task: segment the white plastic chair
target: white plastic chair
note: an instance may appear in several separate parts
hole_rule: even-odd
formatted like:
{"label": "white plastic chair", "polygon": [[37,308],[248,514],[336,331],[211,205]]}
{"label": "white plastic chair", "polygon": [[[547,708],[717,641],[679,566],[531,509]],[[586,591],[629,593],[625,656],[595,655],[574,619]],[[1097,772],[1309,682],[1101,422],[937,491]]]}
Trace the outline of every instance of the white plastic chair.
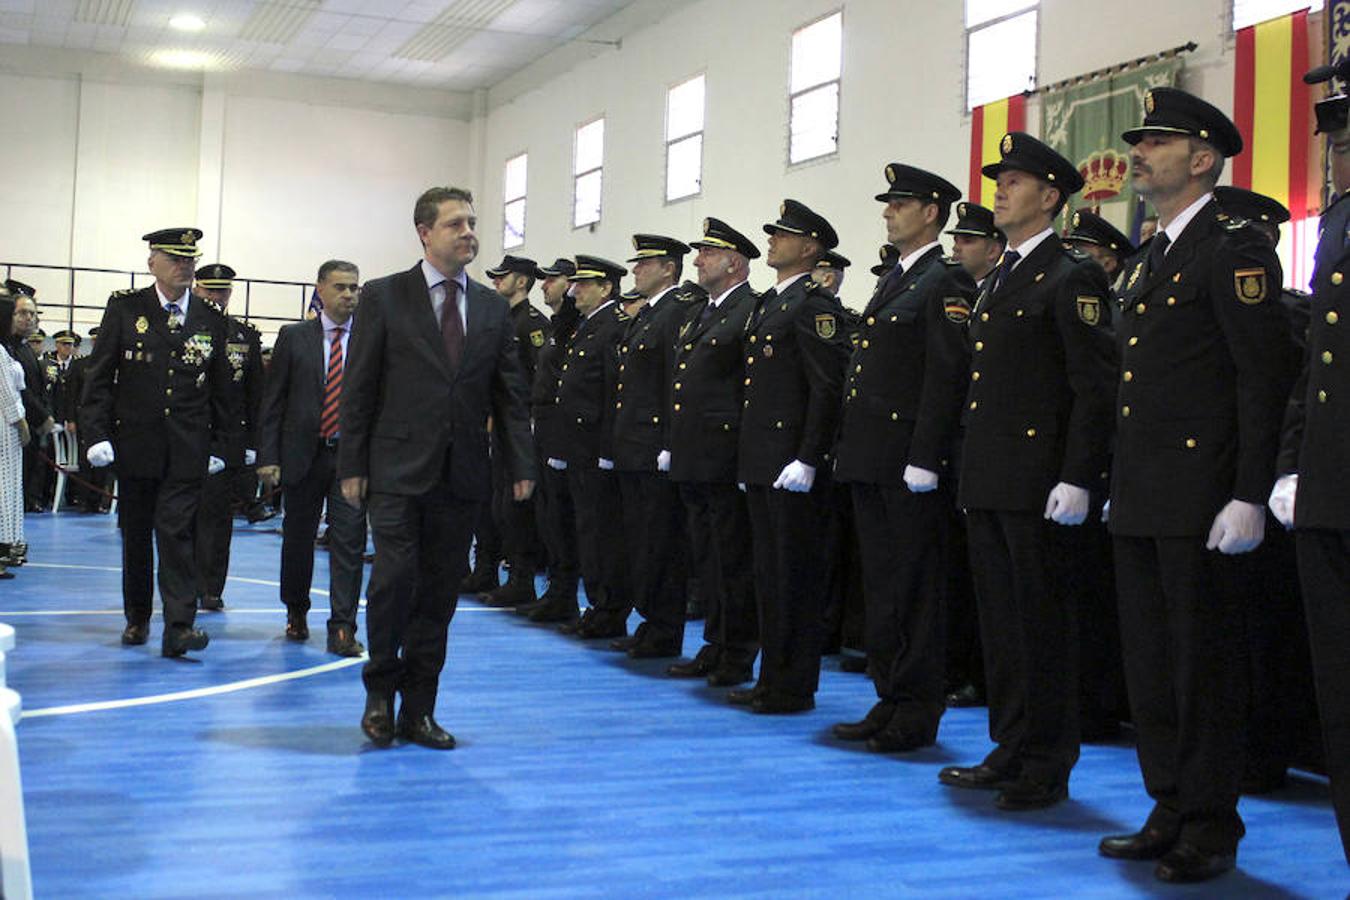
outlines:
{"label": "white plastic chair", "polygon": [[21,716],[22,707],[20,695],[5,685],[5,653],[13,649],[15,641],[13,628],[0,622],[0,896],[14,900],[32,900],[32,886],[22,789],[15,727]]}
{"label": "white plastic chair", "polygon": [[57,467],[56,481],[52,508],[54,513],[59,511],[63,501],[69,474],[78,474],[79,468],[78,443],[75,436],[67,433],[63,428],[58,428],[53,434],[54,461]]}

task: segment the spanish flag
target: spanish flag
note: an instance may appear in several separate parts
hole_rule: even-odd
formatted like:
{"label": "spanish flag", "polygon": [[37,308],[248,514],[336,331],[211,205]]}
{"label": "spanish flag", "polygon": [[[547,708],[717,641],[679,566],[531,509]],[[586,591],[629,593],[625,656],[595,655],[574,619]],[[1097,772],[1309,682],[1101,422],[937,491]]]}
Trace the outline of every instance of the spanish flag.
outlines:
{"label": "spanish flag", "polygon": [[1000,159],[999,147],[1004,134],[1010,131],[1024,131],[1026,126],[1026,97],[1020,94],[977,107],[972,110],[972,124],[968,200],[983,206],[992,208],[995,184],[991,179],[982,178],[981,167]]}
{"label": "spanish flag", "polygon": [[1236,65],[1234,91],[1234,119],[1244,139],[1244,151],[1233,159],[1232,184],[1275,198],[1288,207],[1295,222],[1316,214],[1317,189],[1309,189],[1310,171],[1316,167],[1311,161],[1311,95],[1301,76],[1309,67],[1309,39],[1306,9],[1239,30],[1236,35]]}

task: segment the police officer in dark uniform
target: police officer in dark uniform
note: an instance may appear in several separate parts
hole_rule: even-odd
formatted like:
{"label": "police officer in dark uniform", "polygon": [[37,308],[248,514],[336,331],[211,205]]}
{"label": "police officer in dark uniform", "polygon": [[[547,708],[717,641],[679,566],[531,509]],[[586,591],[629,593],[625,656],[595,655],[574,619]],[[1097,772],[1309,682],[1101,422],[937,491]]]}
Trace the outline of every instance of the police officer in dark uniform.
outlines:
{"label": "police officer in dark uniform", "polygon": [[896,162],[884,169],[889,187],[875,198],[883,204],[888,238],[902,255],[864,311],[859,341],[853,352],[844,387],[844,403],[834,477],[851,486],[854,520],[862,551],[868,669],[879,700],[861,721],[835,725],[835,736],[848,740],[865,740],[874,752],[908,752],[933,744],[945,706],[941,563],[944,516],[954,500],[945,474],[958,428],[969,358],[964,331],[975,297],[975,283],[958,264],[945,261],[939,236],[961,191],[939,175]]}
{"label": "police officer in dark uniform", "polygon": [[1294,351],[1283,309],[1275,299],[1283,276],[1272,246],[1244,220],[1222,215],[1211,194],[1226,158],[1242,151],[1243,139],[1231,121],[1213,105],[1180,90],[1158,87],[1146,94],[1144,124],[1122,135],[1131,145],[1132,185],[1159,213],[1159,229],[1148,248],[1129,263],[1117,330],[1121,348],[1110,516],[1128,690],[1144,784],[1155,805],[1140,832],[1102,839],[1099,852],[1112,858],[1156,860],[1155,877],[1168,882],[1204,881],[1232,868],[1244,829],[1237,811],[1247,696],[1244,566],[1231,558],[1257,548],[1264,536],[1266,499],[1274,482],[1280,425]]}
{"label": "police officer in dark uniform", "polygon": [[252,502],[257,487],[251,467],[256,463],[259,414],[264,384],[259,332],[250,324],[227,313],[237,272],[227,265],[216,263],[201,267],[196,274],[196,295],[209,303],[225,316],[227,328],[225,354],[230,370],[228,386],[232,408],[240,417],[231,433],[236,443],[231,449],[225,469],[205,479],[197,511],[194,555],[198,572],[198,605],[203,612],[224,610],[223,593],[229,565],[235,503],[247,504]]}
{"label": "police officer in dark uniform", "polygon": [[991,274],[1001,258],[1007,242],[1006,236],[994,223],[994,212],[988,208],[969,202],[961,202],[956,205],[957,223],[944,233],[953,236],[953,247],[952,258],[961,265],[981,289],[986,278]]}
{"label": "police officer in dark uniform", "polygon": [[80,410],[79,403],[87,376],[88,368],[96,347],[99,328],[95,326],[88,331],[91,348],[89,354],[75,357],[71,364],[70,393],[76,407],[76,418],[67,426],[74,425],[77,441],[80,478],[87,483],[79,493],[86,513],[106,513],[110,507],[111,499],[106,492],[115,466],[93,468],[86,457],[89,446],[83,426],[83,414]]}
{"label": "police officer in dark uniform", "polygon": [[144,289],[116,293],[109,298],[82,395],[82,425],[89,443],[87,457],[94,467],[117,463],[119,484],[119,522],[123,537],[123,599],[127,623],[121,642],[133,646],[147,642],[154,590],[153,539],[159,554],[158,585],[164,608],[163,656],[175,657],[207,646],[209,636],[195,627],[197,573],[193,552],[195,518],[205,477],[222,470],[237,446],[240,415],[231,397],[232,370],[227,356],[228,326],[225,317],[210,304],[190,294],[201,231],[194,228],[173,228],[146,234],[150,249],[148,267],[156,282]]}
{"label": "police officer in dark uniform", "polygon": [[[500,462],[503,456],[493,432],[493,459],[499,462],[492,467],[494,483],[493,500],[490,508],[480,513],[483,519],[492,518],[501,537],[502,550],[509,567],[507,583],[480,595],[480,600],[490,606],[509,607],[531,604],[536,600],[534,580],[539,560],[539,544],[534,497],[521,501],[514,500],[511,473]],[[498,266],[486,271],[496,290],[509,301],[519,358],[527,383],[533,384],[537,368],[537,360],[552,330],[548,320],[528,299],[534,284],[538,266],[536,260],[506,254]]]}
{"label": "police officer in dark uniform", "polygon": [[[47,436],[55,425],[47,398],[42,368],[38,358],[45,335],[37,325],[39,319],[34,287],[12,279],[5,282],[16,303],[11,351],[24,371],[25,385],[21,395],[32,438],[23,448],[25,508],[27,512],[44,512],[43,490],[49,470],[42,458],[43,448],[48,445]],[[20,555],[26,555],[26,545],[17,545]],[[32,340],[42,334],[34,348]]]}
{"label": "police officer in dark uniform", "polygon": [[[74,330],[64,329],[53,334],[54,350],[43,357],[43,370],[48,383],[48,402],[58,431],[63,431],[73,439],[77,430],[78,396],[75,392],[75,351],[82,339]],[[60,498],[62,502],[72,501],[80,492],[72,482],[67,482],[66,497]],[[57,498],[53,497],[53,507]]]}
{"label": "police officer in dark uniform", "polygon": [[1084,182],[1074,166],[1048,146],[1023,133],[1009,133],[1001,140],[1001,160],[983,168],[983,175],[996,179],[995,224],[1007,235],[1008,249],[981,291],[969,323],[972,356],[957,503],[966,509],[971,568],[974,575],[989,694],[989,731],[997,746],[978,766],[943,768],[939,780],[951,786],[1000,790],[995,805],[1009,811],[1045,808],[1067,798],[1069,777],[1079,752],[1073,598],[1066,597],[1054,582],[1052,564],[1060,556],[1061,529],[1081,525],[1089,515],[1090,489],[1103,472],[1110,435],[1110,400],[1115,371],[1111,336],[1101,325],[1104,308],[1111,302],[1104,272],[1093,260],[1065,247],[1053,229],[1054,218]]}
{"label": "police officer in dark uniform", "polygon": [[1137,250],[1127,237],[1108,221],[1087,209],[1073,212],[1070,231],[1064,238],[1064,242],[1096,260],[1106,272],[1113,288],[1118,287],[1125,261]]}
{"label": "police officer in dark uniform", "polygon": [[677,239],[653,234],[635,234],[632,239],[635,255],[629,259],[636,290],[646,301],[629,324],[619,344],[619,360],[614,403],[614,464],[621,497],[624,545],[632,599],[643,620],[632,636],[618,639],[612,645],[634,658],[677,657],[682,650],[685,620],[688,556],[679,491],[670,478],[670,422],[673,408],[682,408],[683,379],[673,378],[676,337],[691,314],[692,297],[678,288],[683,272],[683,258],[692,248]]}
{"label": "police officer in dark uniform", "polygon": [[[1316,104],[1317,130],[1328,136],[1333,186],[1340,198],[1323,212],[1314,268],[1306,351],[1301,372],[1288,404],[1279,459],[1280,476],[1267,502],[1284,527],[1294,527],[1300,580],[1305,607],[1332,798],[1346,860],[1350,863],[1350,655],[1350,538],[1350,420],[1350,212],[1350,99],[1339,93]],[[1350,63],[1310,71],[1304,81],[1350,80]]]}
{"label": "police officer in dark uniform", "polygon": [[731,691],[728,700],[766,714],[794,713],[814,708],[824,636],[823,589],[828,561],[821,537],[829,518],[831,450],[839,414],[839,399],[849,342],[834,298],[809,279],[819,256],[839,243],[829,221],[792,198],[781,204],[777,221],[763,225],[769,236],[767,262],[778,274],[778,283],[756,299],[743,342],[745,387],[739,438],[738,477],[747,488],[760,625],[761,666],[755,687]]}
{"label": "police officer in dark uniform", "polygon": [[588,639],[611,639],[627,635],[626,623],[632,607],[625,555],[612,545],[615,513],[620,509],[619,490],[614,471],[614,423],[619,344],[631,318],[619,307],[620,281],[627,269],[601,257],[578,255],[575,261],[576,271],[569,278],[581,319],[566,355],[557,384],[555,402],[559,409],[558,444],[562,455],[545,461],[550,468],[566,471],[573,504],[581,573],[590,605],[582,617],[561,627],[563,632]]}
{"label": "police officer in dark uniform", "polygon": [[514,610],[535,622],[567,622],[577,618],[577,591],[579,568],[574,508],[566,474],[548,465],[547,459],[561,459],[563,452],[559,445],[560,414],[556,402],[557,385],[571,340],[580,319],[568,280],[576,268],[572,260],[560,257],[550,266],[537,268],[536,279],[541,283],[545,302],[552,313],[548,335],[538,355],[531,390],[531,415],[540,481],[535,494],[538,529],[547,555],[548,588],[535,604],[518,605]]}

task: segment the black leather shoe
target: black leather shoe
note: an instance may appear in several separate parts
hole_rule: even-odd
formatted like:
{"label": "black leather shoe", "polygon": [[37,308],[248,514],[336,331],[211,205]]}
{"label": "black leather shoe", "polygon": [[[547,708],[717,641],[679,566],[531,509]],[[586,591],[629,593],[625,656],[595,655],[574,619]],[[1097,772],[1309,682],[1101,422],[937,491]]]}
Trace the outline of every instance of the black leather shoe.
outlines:
{"label": "black leather shoe", "polygon": [[208,595],[200,598],[198,604],[199,610],[211,612],[223,611],[225,607],[222,597]]}
{"label": "black leather shoe", "polygon": [[1176,835],[1166,833],[1153,828],[1145,827],[1138,832],[1130,834],[1108,836],[1100,840],[1098,850],[1100,855],[1110,858],[1128,860],[1158,860],[1167,854],[1176,843]]}
{"label": "black leather shoe", "polygon": [[285,638],[291,641],[301,642],[309,640],[310,633],[304,615],[292,615],[288,614],[285,632]]}
{"label": "black leather shoe", "polygon": [[528,612],[527,617],[530,622],[543,624],[556,623],[572,623],[578,621],[579,612],[576,597],[574,595],[567,597],[560,597],[546,598]]}
{"label": "black leather shoe", "polygon": [[679,657],[681,650],[681,645],[677,640],[665,638],[656,637],[649,631],[629,647],[626,652],[631,659],[655,659]]}
{"label": "black leather shoe", "polygon": [[951,708],[963,708],[976,707],[985,705],[985,699],[975,686],[968,684],[949,691],[946,696],[946,705]]}
{"label": "black leather shoe", "polygon": [[861,720],[854,722],[836,723],[831,730],[833,735],[840,740],[851,741],[867,740],[880,732],[888,725],[895,712],[895,704],[883,700],[876,703]]}
{"label": "black leather shoe", "polygon": [[361,721],[362,730],[372,743],[379,747],[387,747],[393,742],[395,735],[395,725],[392,696],[386,696],[368,693],[364,712]]}
{"label": "black leather shoe", "polygon": [[627,636],[626,617],[615,611],[597,611],[588,620],[579,626],[575,633],[579,637],[588,640],[612,639],[621,638]]}
{"label": "black leather shoe", "polygon": [[449,750],[454,748],[456,744],[454,737],[439,726],[430,714],[411,715],[399,715],[397,733],[402,738],[418,745],[439,750]]}
{"label": "black leather shoe", "polygon": [[753,680],[753,671],[750,667],[720,666],[707,676],[706,683],[711,687],[731,687]]}
{"label": "black leather shoe", "polygon": [[531,604],[537,601],[532,578],[516,577],[514,571],[506,583],[485,593],[479,595],[479,600],[486,605],[495,608],[508,608]]}
{"label": "black leather shoe", "polygon": [[499,586],[498,566],[495,564],[489,565],[485,563],[476,567],[472,572],[463,579],[459,587],[459,593],[474,595],[489,592]]}
{"label": "black leather shoe", "polygon": [[971,767],[950,766],[942,769],[939,773],[939,781],[945,785],[965,788],[995,790],[1002,790],[1012,785],[1016,780],[1016,776],[1010,773],[1000,771],[984,764]]}
{"label": "black leather shoe", "polygon": [[791,714],[810,711],[815,708],[813,695],[800,696],[770,692],[765,692],[754,701],[751,708],[757,714],[777,715],[782,714]]}
{"label": "black leather shoe", "polygon": [[609,649],[625,652],[638,644],[642,638],[640,633],[620,637],[610,641],[609,645]]}
{"label": "black leather shoe", "polygon": [[752,706],[756,700],[767,693],[767,689],[763,687],[759,682],[750,688],[740,689],[735,689],[728,692],[727,697],[728,702],[734,705],[747,706]]}
{"label": "black leather shoe", "polygon": [[1243,775],[1240,786],[1240,792],[1245,795],[1261,795],[1270,793],[1287,787],[1288,783],[1287,771],[1282,769],[1274,769],[1266,771],[1255,769],[1248,769]]}
{"label": "black leather shoe", "polygon": [[1062,782],[1044,783],[1028,780],[1019,780],[1002,789],[995,799],[996,808],[1006,811],[1027,811],[1044,809],[1055,805],[1069,798],[1067,784]]}
{"label": "black leather shoe", "polygon": [[1155,877],[1159,880],[1171,883],[1191,883],[1210,880],[1234,868],[1236,859],[1235,853],[1211,853],[1186,843],[1179,843],[1162,857],[1155,869]]}
{"label": "black leather shoe", "polygon": [[126,626],[121,636],[121,644],[130,646],[146,644],[148,640],[149,628],[148,624],[142,624],[133,623]]}
{"label": "black leather shoe", "polygon": [[888,726],[867,740],[867,747],[869,751],[877,753],[905,753],[912,752],[935,745],[936,740],[936,730],[920,730],[908,727]]}
{"label": "black leather shoe", "polygon": [[860,656],[846,655],[841,657],[840,662],[840,670],[848,673],[859,674],[867,672],[867,658]]}
{"label": "black leather shoe", "polygon": [[327,652],[338,656],[351,658],[361,656],[365,649],[363,645],[355,639],[353,629],[348,626],[340,626],[330,629],[327,641]]}
{"label": "black leather shoe", "polygon": [[695,621],[704,619],[706,615],[706,609],[704,601],[699,597],[690,597],[687,601],[685,615],[686,621]]}
{"label": "black leather shoe", "polygon": [[719,654],[716,646],[711,644],[705,644],[691,660],[675,663],[669,666],[666,671],[667,675],[678,678],[699,678],[708,676],[716,667],[717,659]]}
{"label": "black leather shoe", "polygon": [[162,656],[171,658],[183,656],[187,651],[198,651],[204,649],[209,643],[209,636],[201,630],[184,626],[166,628],[162,641]]}

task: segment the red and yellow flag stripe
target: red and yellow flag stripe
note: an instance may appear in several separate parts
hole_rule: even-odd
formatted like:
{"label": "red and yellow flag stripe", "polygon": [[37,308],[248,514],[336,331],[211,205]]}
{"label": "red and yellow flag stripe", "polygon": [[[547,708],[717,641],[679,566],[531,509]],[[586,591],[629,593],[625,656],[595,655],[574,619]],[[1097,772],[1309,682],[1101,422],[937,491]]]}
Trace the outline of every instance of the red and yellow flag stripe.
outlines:
{"label": "red and yellow flag stripe", "polygon": [[1026,126],[1026,98],[1021,94],[977,107],[972,110],[972,123],[968,201],[992,208],[995,183],[981,175],[981,167],[1001,159],[999,148],[1003,135],[1010,131],[1024,131]]}
{"label": "red and yellow flag stripe", "polygon": [[1233,159],[1233,184],[1272,197],[1288,207],[1295,222],[1316,213],[1317,193],[1309,191],[1311,128],[1311,94],[1301,77],[1309,66],[1309,40],[1306,10],[1238,30],[1236,37],[1237,50],[1234,90],[1234,119],[1244,139],[1244,151]]}

